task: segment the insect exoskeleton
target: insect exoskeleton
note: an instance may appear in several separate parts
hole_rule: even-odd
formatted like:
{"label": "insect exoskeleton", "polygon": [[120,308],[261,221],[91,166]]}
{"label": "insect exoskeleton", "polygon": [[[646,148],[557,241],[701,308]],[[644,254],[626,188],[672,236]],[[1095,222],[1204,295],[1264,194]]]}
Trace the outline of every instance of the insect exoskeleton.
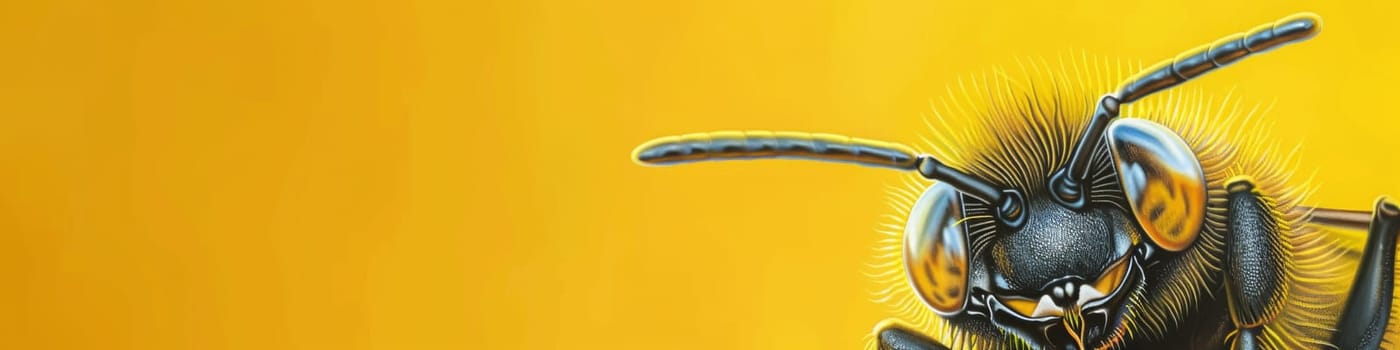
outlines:
{"label": "insect exoskeleton", "polygon": [[[659,165],[711,160],[786,158],[842,162],[908,171],[903,184],[889,191],[901,221],[891,222],[872,275],[880,285],[878,299],[891,306],[896,317],[879,324],[870,344],[885,349],[999,348],[1010,347],[1070,349],[1141,348],[1311,348],[1325,345],[1372,350],[1386,333],[1393,280],[1393,253],[1400,212],[1382,200],[1374,214],[1303,207],[1310,185],[1295,178],[1297,160],[1261,127],[1259,108],[1243,108],[1238,100],[1176,90],[1144,101],[1149,96],[1254,54],[1313,37],[1321,29],[1318,17],[1301,13],[1194,49],[1124,79],[1122,67],[1081,55],[1052,64],[1044,60],[1022,61],[1019,75],[997,70],[965,81],[935,103],[926,154],[901,144],[836,135],[783,132],[714,132],[657,139],[639,146],[632,157],[642,164]],[[1349,241],[1322,226],[1363,226],[1369,218],[1370,236]]]}

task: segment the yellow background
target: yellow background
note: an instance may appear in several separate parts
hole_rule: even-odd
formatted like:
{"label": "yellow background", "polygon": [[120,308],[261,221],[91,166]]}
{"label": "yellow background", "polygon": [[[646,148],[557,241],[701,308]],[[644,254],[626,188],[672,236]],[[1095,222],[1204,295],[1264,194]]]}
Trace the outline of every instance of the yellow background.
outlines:
{"label": "yellow background", "polygon": [[650,137],[722,129],[782,129],[831,132],[913,143],[924,130],[919,115],[960,76],[1026,57],[1082,52],[1150,62],[1303,9],[1320,13],[1327,25],[1319,38],[1222,70],[1192,84],[1215,94],[1233,90],[1247,102],[1276,103],[1268,118],[1280,138],[1307,142],[1301,153],[1323,187],[1313,198],[1332,207],[1367,208],[1378,194],[1398,195],[1400,54],[1394,2],[1343,4],[1294,1],[1067,1],[764,2],[760,1],[56,1],[7,1],[0,10],[0,349],[853,349],[886,312],[870,299],[871,282],[861,272],[877,236],[873,225],[887,212],[884,190],[901,175],[868,168],[787,161],[642,168],[627,159],[632,147]]}

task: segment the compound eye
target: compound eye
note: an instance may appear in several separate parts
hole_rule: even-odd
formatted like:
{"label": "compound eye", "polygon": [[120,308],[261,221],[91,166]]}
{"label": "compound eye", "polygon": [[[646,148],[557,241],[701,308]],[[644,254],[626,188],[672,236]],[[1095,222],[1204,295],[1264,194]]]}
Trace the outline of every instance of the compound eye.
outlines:
{"label": "compound eye", "polygon": [[1204,220],[1206,197],[1206,180],[1199,162],[1187,144],[1172,131],[1161,125],[1141,119],[1118,119],[1109,126],[1106,134],[1120,183],[1137,221],[1156,246],[1167,251],[1180,251],[1190,246],[1197,237]]}
{"label": "compound eye", "polygon": [[960,312],[965,307],[968,282],[968,239],[960,221],[963,217],[963,206],[960,193],[951,186],[943,183],[937,183],[924,192],[912,209],[904,234],[904,262],[910,281],[922,300],[936,312],[942,315],[952,315]]}

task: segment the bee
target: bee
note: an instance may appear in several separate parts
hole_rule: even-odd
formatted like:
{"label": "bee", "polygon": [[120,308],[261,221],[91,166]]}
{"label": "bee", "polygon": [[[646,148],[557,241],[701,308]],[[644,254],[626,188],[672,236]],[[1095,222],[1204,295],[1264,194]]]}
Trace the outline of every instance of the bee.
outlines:
{"label": "bee", "polygon": [[[1318,16],[1303,12],[1200,46],[1139,72],[1109,91],[1114,78],[1083,65],[1038,71],[1022,82],[999,74],[965,90],[966,103],[942,111],[982,125],[949,133],[929,145],[935,153],[921,153],[904,144],[822,133],[750,131],[709,132],[659,138],[637,146],[632,158],[642,165],[657,166],[703,161],[781,158],[837,162],[906,171],[907,188],[891,191],[903,220],[893,230],[887,255],[895,258],[876,279],[892,276],[882,298],[901,307],[904,318],[878,323],[870,343],[881,349],[1023,348],[1042,349],[1376,349],[1396,332],[1390,326],[1396,237],[1400,230],[1400,206],[1382,196],[1370,212],[1304,206],[1308,185],[1291,183],[1292,172],[1257,124],[1234,109],[1208,107],[1178,95],[1166,102],[1131,104],[1250,56],[1314,37],[1322,27]],[[1346,229],[1368,231],[1349,246],[1334,233]]]}

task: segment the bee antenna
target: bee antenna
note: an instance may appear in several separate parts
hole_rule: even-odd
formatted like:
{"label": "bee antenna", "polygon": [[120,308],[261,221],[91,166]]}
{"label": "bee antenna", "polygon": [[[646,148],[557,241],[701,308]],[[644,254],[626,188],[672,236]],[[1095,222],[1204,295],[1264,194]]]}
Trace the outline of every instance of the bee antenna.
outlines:
{"label": "bee antenna", "polygon": [[1251,55],[1268,51],[1286,44],[1302,41],[1314,36],[1321,30],[1321,20],[1317,15],[1310,13],[1299,13],[1253,29],[1225,37],[1209,45],[1201,46],[1159,63],[1125,82],[1116,93],[1110,93],[1101,97],[1089,122],[1077,143],[1067,166],[1052,175],[1049,185],[1056,198],[1064,204],[1074,207],[1082,206],[1085,201],[1083,184],[1089,175],[1091,158],[1101,142],[1103,134],[1109,123],[1119,115],[1120,107],[1157,92],[1165,90]]}
{"label": "bee antenna", "polygon": [[928,155],[918,155],[912,148],[902,144],[830,134],[791,132],[745,131],[722,131],[656,138],[639,146],[633,151],[632,160],[644,165],[661,166],[703,161],[743,160],[779,158],[851,163],[868,166],[918,171],[924,178],[945,182],[964,194],[997,206],[1002,220],[1011,225],[1018,225],[1023,219],[1021,194],[1014,190],[1001,189],[980,179],[947,166]]}
{"label": "bee antenna", "polygon": [[1025,218],[1023,214],[1024,200],[1020,192],[1013,189],[1000,189],[980,179],[947,166],[930,156],[921,154],[917,159],[917,170],[923,177],[947,183],[964,194],[974,197],[990,204],[996,205],[999,219],[1009,226],[1016,227],[1023,223]]}

